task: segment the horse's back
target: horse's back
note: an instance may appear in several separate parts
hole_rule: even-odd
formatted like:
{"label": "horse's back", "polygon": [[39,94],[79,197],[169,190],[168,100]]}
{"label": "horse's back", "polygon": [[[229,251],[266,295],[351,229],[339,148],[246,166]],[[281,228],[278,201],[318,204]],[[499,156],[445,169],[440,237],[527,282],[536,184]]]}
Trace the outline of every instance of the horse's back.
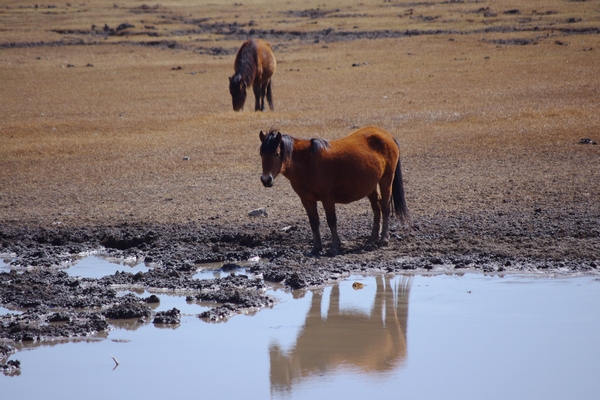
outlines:
{"label": "horse's back", "polygon": [[312,172],[309,185],[314,185],[315,191],[321,194],[317,197],[334,199],[335,203],[349,203],[365,197],[375,190],[377,185],[385,176],[392,177],[399,155],[399,151],[392,135],[384,130],[376,127],[364,127],[343,138],[331,141],[328,148],[320,150],[314,161],[315,168]]}
{"label": "horse's back", "polygon": [[234,68],[236,72],[242,67],[242,63],[246,63],[252,61],[255,65],[257,73],[256,77],[262,82],[267,82],[272,76],[276,69],[276,60],[270,43],[261,39],[249,39],[243,43],[238,52],[234,64]]}
{"label": "horse's back", "polygon": [[338,144],[341,151],[362,153],[369,154],[374,152],[384,156],[392,155],[396,160],[399,156],[399,151],[394,138],[392,134],[383,129],[373,126],[369,126],[360,129],[341,139],[334,141],[334,144]]}
{"label": "horse's back", "polygon": [[255,39],[255,43],[256,43],[259,61],[262,68],[262,77],[263,81],[269,80],[274,73],[276,69],[276,60],[270,43],[264,40],[260,39]]}

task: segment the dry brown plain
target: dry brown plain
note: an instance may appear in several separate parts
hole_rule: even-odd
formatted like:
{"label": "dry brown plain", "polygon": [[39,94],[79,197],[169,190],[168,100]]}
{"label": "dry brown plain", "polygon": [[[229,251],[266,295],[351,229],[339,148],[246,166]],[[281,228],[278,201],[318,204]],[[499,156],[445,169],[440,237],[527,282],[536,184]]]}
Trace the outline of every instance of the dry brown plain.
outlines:
{"label": "dry brown plain", "polygon": [[[547,0],[543,1],[339,1],[165,1],[158,5],[135,1],[87,1],[45,4],[8,0],[0,8],[0,220],[7,251],[16,241],[11,229],[70,228],[101,229],[120,226],[171,225],[189,230],[189,222],[231,233],[248,228],[259,237],[293,224],[301,249],[310,250],[308,223],[298,198],[282,176],[271,190],[261,187],[258,131],[274,126],[293,136],[339,138],[364,125],[378,125],[393,133],[400,142],[407,199],[416,226],[413,231],[396,230],[396,240],[386,249],[346,257],[392,260],[400,256],[440,256],[473,252],[506,258],[528,258],[595,266],[600,258],[600,146],[578,144],[583,137],[600,142],[600,7],[596,1]],[[250,96],[244,112],[233,112],[228,87],[236,50],[247,37],[264,37],[273,44],[278,63],[274,81],[275,112],[254,113]],[[340,233],[348,248],[354,248],[368,236],[371,216],[367,200],[338,208]],[[266,206],[270,217],[257,220],[247,216],[248,210]]]}

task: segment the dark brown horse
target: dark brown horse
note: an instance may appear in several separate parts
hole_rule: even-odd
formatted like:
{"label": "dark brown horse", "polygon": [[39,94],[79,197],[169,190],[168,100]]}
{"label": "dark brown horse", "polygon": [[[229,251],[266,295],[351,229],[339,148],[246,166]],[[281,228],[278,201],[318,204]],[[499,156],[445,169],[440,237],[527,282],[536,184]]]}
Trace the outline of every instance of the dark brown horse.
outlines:
{"label": "dark brown horse", "polygon": [[317,202],[322,202],[332,237],[331,255],[340,253],[341,244],[337,231],[337,222],[335,210],[335,203],[347,204],[368,197],[374,213],[373,229],[367,245],[387,246],[388,240],[388,222],[392,203],[397,216],[402,222],[408,222],[409,218],[406,204],[401,172],[399,144],[391,134],[377,127],[367,127],[356,131],[345,138],[329,142],[323,139],[299,139],[286,135],[271,129],[267,135],[260,131],[261,146],[260,150],[263,172],[261,180],[265,187],[272,187],[274,178],[280,173],[289,179],[292,187],[299,196],[307,212],[313,236],[313,246],[312,253],[316,255],[322,250]]}
{"label": "dark brown horse", "polygon": [[275,71],[276,67],[276,62],[271,45],[266,41],[259,39],[251,39],[244,42],[237,54],[234,66],[235,70],[235,74],[229,78],[231,91],[233,108],[236,112],[242,110],[246,99],[247,87],[252,86],[255,97],[255,111],[264,111],[264,101],[266,96],[270,109],[274,109],[273,103],[271,78]]}

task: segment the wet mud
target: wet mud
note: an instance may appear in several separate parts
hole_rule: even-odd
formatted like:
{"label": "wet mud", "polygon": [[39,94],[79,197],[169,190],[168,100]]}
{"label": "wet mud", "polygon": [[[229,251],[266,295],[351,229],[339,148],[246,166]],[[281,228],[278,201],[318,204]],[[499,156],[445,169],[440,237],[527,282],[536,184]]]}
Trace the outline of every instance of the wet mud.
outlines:
{"label": "wet mud", "polygon": [[[344,244],[344,255],[309,257],[311,233],[305,221],[299,221],[295,229],[253,231],[251,226],[229,228],[196,224],[161,226],[125,226],[105,228],[66,228],[60,229],[3,227],[0,231],[0,251],[10,256],[10,264],[0,275],[0,306],[25,311],[19,314],[11,313],[0,317],[0,337],[17,342],[82,337],[110,330],[112,321],[135,319],[138,323],[179,324],[180,312],[176,309],[159,313],[153,312],[149,304],[161,300],[155,295],[145,298],[132,293],[119,297],[116,290],[129,288],[160,289],[186,294],[188,301],[214,304],[211,309],[198,316],[209,322],[224,321],[237,314],[252,312],[274,305],[274,299],[264,293],[271,284],[282,284],[291,289],[307,288],[332,283],[351,274],[364,273],[459,273],[481,271],[492,274],[520,273],[577,275],[599,273],[600,223],[598,215],[575,213],[567,220],[556,211],[535,209],[527,215],[465,215],[442,218],[416,218],[413,228],[405,228],[397,224],[392,227],[392,239],[389,247],[366,251],[362,247],[363,238],[349,236]],[[146,272],[119,272],[99,279],[71,277],[63,269],[87,252],[99,250],[115,257],[142,260],[151,268]],[[202,268],[202,262],[228,261],[229,276],[211,279],[194,279],[194,274]],[[246,268],[248,275],[236,274],[236,262],[258,256],[262,260]],[[357,225],[362,221],[349,221]],[[561,219],[560,227],[555,221]]]}

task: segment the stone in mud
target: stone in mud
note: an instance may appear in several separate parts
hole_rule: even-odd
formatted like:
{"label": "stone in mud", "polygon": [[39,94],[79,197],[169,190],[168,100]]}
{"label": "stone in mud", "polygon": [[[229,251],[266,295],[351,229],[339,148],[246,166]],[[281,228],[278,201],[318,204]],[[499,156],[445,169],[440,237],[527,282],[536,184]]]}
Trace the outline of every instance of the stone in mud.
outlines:
{"label": "stone in mud", "polygon": [[257,217],[268,217],[268,213],[265,208],[259,208],[248,212],[248,216]]}

